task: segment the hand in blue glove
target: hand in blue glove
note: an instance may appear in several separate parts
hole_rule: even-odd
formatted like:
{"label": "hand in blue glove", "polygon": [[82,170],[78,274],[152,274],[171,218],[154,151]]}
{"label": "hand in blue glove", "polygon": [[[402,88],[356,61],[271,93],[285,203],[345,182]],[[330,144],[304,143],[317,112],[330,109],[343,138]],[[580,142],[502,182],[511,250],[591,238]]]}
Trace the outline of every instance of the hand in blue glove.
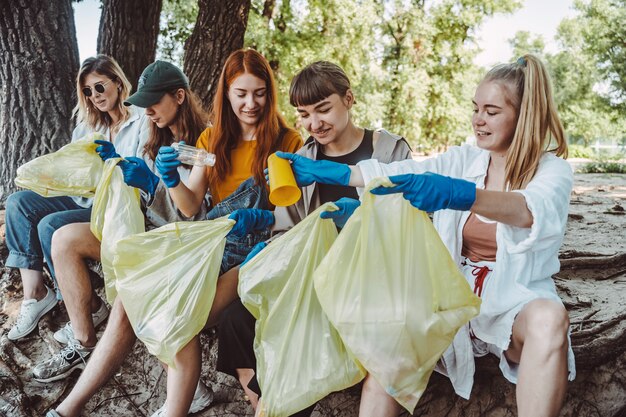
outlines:
{"label": "hand in blue glove", "polygon": [[291,166],[297,183],[299,187],[307,186],[315,182],[324,184],[341,185],[347,186],[349,183],[351,171],[348,165],[325,160],[313,160],[296,154],[283,152],[278,151],[276,155],[281,158],[286,159],[292,162]]}
{"label": "hand in blue glove", "polygon": [[155,166],[160,175],[165,185],[169,188],[176,187],[180,182],[180,177],[177,168],[183,164],[178,159],[178,152],[173,148],[169,146],[162,146],[160,148],[155,161]]}
{"label": "hand in blue glove", "polygon": [[99,145],[95,150],[99,155],[103,161],[113,158],[119,158],[120,156],[116,151],[114,146],[111,142],[103,140],[96,140],[93,142]]}
{"label": "hand in blue glove", "polygon": [[245,236],[253,231],[265,229],[274,224],[275,220],[273,212],[266,210],[256,209],[240,209],[233,211],[228,218],[236,221],[236,223],[230,231],[227,236],[234,236],[240,238]]}
{"label": "hand in blue glove", "polygon": [[149,168],[143,159],[136,157],[129,157],[122,161],[118,164],[122,171],[125,183],[130,186],[140,189],[150,194],[154,194],[158,184],[159,179]]}
{"label": "hand in blue glove", "polygon": [[371,190],[372,194],[383,195],[401,192],[405,198],[415,207],[423,211],[432,212],[443,209],[464,210],[469,210],[475,202],[476,196],[476,185],[468,181],[427,172],[423,174],[406,174],[389,177],[390,181],[396,185],[389,187],[382,186]]}
{"label": "hand in blue glove", "polygon": [[243,266],[253,258],[263,249],[267,246],[267,242],[263,241],[254,246],[250,253],[249,253],[245,259],[239,266],[241,267]]}
{"label": "hand in blue glove", "polygon": [[343,228],[349,218],[360,205],[360,201],[358,200],[346,197],[344,197],[333,203],[340,209],[335,211],[324,211],[320,213],[320,217],[324,219],[332,219],[336,226],[340,228]]}

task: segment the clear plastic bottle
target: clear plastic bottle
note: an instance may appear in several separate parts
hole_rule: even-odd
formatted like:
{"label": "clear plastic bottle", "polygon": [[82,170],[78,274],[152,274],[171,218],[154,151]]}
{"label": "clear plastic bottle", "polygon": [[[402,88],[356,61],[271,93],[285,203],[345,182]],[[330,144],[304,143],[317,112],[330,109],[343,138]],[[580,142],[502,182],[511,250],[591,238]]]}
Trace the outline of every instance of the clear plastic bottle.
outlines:
{"label": "clear plastic bottle", "polygon": [[214,154],[210,153],[203,149],[195,147],[190,145],[182,144],[176,142],[171,145],[178,153],[179,155],[177,159],[186,164],[200,166],[214,166],[216,158]]}

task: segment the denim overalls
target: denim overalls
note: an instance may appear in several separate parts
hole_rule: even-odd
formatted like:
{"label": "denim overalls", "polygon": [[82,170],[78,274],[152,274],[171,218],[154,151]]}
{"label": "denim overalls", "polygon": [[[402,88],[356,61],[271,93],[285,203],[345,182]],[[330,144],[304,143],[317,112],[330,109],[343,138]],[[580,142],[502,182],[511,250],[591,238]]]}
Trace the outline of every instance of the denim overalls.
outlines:
{"label": "denim overalls", "polygon": [[[267,190],[264,184],[262,185],[255,184],[254,177],[250,177],[239,185],[239,187],[230,195],[210,209],[206,217],[207,220],[212,220],[229,214],[238,209],[254,208],[263,209],[270,209],[270,205]],[[270,235],[269,229],[264,230],[251,233],[241,238],[237,238],[233,236],[228,235],[220,270],[220,275],[243,262],[248,254],[256,244],[269,239]]]}

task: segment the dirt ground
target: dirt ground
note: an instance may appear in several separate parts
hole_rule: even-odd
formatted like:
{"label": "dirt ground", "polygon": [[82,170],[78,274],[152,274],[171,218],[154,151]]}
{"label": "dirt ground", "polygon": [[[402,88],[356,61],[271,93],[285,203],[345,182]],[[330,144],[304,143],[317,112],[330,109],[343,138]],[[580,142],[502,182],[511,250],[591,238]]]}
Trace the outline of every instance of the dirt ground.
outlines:
{"label": "dirt ground", "polygon": [[[555,278],[560,293],[569,311],[573,329],[572,338],[580,371],[576,381],[572,384],[561,416],[626,417],[626,407],[626,258],[626,175],[610,174],[576,174],[565,241],[561,250],[562,270]],[[38,329],[25,338],[15,343],[8,340],[6,335],[17,313],[21,299],[21,283],[17,274],[3,267],[7,252],[4,243],[4,213],[0,212],[0,378],[0,416],[42,416],[49,407],[56,404],[71,390],[78,376],[77,372],[64,381],[44,384],[33,381],[31,370],[33,365],[49,357],[59,346],[51,335],[66,322],[67,316],[63,308],[56,308],[41,321]],[[146,352],[141,343],[136,343],[133,354],[105,387],[86,406],[83,416],[150,416],[165,400],[165,374],[155,359]],[[461,400],[453,394],[446,379],[436,374],[414,415],[444,416],[516,416],[514,405],[514,387],[499,376],[494,360],[479,360],[477,382],[470,401]],[[237,382],[233,378],[215,371],[213,367],[216,352],[214,336],[210,332],[202,336],[204,351],[202,379],[216,394],[215,404],[197,416],[251,416],[253,412]],[[330,396],[318,405],[313,416],[356,417],[359,387]]]}

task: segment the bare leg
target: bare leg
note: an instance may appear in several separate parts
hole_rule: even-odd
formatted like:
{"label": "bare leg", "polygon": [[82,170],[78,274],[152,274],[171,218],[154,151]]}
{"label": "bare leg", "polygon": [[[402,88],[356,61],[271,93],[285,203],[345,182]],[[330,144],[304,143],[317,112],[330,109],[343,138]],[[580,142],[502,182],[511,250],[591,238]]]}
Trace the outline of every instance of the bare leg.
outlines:
{"label": "bare leg", "polygon": [[239,267],[234,267],[220,276],[217,282],[216,293],[205,328],[213,327],[218,323],[222,312],[231,302],[238,298],[238,294],[237,290],[238,284]]}
{"label": "bare leg", "polygon": [[199,336],[196,336],[181,350],[177,354],[174,360],[175,367],[168,368],[167,385],[166,413],[167,417],[184,417],[188,415],[191,403],[199,380],[201,369],[201,349]]}
{"label": "bare leg", "polygon": [[236,371],[240,382],[243,388],[245,393],[249,400],[253,408],[256,410],[259,398],[257,394],[253,391],[248,388],[248,384],[251,380],[255,373],[254,369],[244,368],[237,368]]}
{"label": "bare leg", "polygon": [[402,410],[401,406],[396,402],[370,374],[368,374],[364,382],[362,389],[359,411],[359,417],[397,417]]}
{"label": "bare leg", "polygon": [[91,313],[96,311],[99,306],[100,301],[93,291],[86,262],[87,259],[100,260],[100,243],[91,232],[89,223],[75,223],[64,226],[55,232],[52,239],[52,259],[55,266],[56,278],[64,300],[76,339],[85,347],[94,347],[97,340]]}
{"label": "bare leg", "polygon": [[505,353],[507,360],[519,364],[518,381],[516,389],[518,413],[519,417],[551,417],[559,414],[567,388],[568,367],[567,362],[568,346],[567,333],[569,325],[569,320],[567,312],[561,304],[551,300],[539,299],[528,303],[517,316],[514,322],[510,348]]}
{"label": "bare leg", "polygon": [[23,290],[24,300],[32,299],[36,299],[38,301],[42,300],[47,294],[47,290],[44,284],[44,279],[43,272],[35,270],[20,268],[20,273],[23,284]]}
{"label": "bare leg", "polygon": [[112,376],[119,368],[132,349],[136,338],[120,299],[118,297],[113,305],[106,328],[87,365],[71,392],[56,409],[59,414],[64,417],[79,417],[84,406],[97,391],[110,380]]}

